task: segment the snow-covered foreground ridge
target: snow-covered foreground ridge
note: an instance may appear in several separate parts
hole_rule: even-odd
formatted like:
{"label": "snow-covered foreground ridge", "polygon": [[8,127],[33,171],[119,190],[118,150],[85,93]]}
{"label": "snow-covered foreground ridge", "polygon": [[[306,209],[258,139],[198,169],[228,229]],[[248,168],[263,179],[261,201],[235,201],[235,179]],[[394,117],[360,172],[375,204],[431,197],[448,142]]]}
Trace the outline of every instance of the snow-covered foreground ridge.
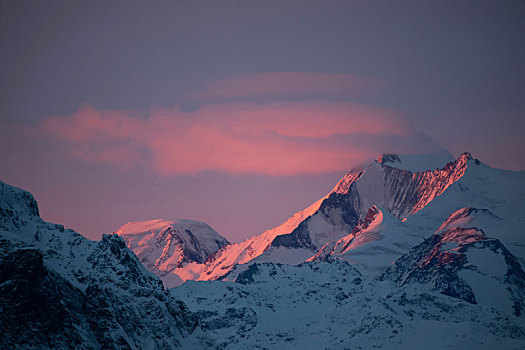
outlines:
{"label": "snow-covered foreground ridge", "polygon": [[[331,255],[345,256],[370,255],[364,250],[373,249],[377,254],[381,249],[371,242],[384,238],[393,241],[389,254],[383,249],[382,264],[393,261],[396,256],[433,233],[450,213],[462,207],[474,207],[489,210],[499,217],[508,219],[497,233],[522,260],[525,256],[525,252],[518,242],[516,235],[517,230],[524,227],[523,221],[519,222],[519,216],[523,216],[523,201],[525,178],[522,172],[505,171],[491,168],[465,153],[454,160],[449,153],[435,155],[403,156],[384,154],[366,168],[351,170],[339,181],[331,192],[305,209],[293,215],[281,225],[239,243],[224,245],[208,256],[204,261],[196,259],[182,259],[183,252],[176,252],[172,260],[183,262],[165,267],[163,259],[154,260],[141,258],[148,251],[156,251],[161,247],[168,249],[169,244],[166,240],[148,248],[146,244],[138,247],[128,229],[128,236],[122,235],[129,247],[135,251],[143,263],[169,286],[175,286],[186,280],[213,280],[225,278],[237,265],[253,262],[275,262],[293,264],[300,263],[319,255],[327,254],[327,249],[335,248]],[[350,239],[360,220],[364,220],[371,208],[381,208],[382,231],[393,232],[385,236],[371,232],[353,238],[352,253],[347,248],[342,255],[342,243]],[[171,227],[167,225],[152,231],[159,243]],[[367,245],[357,249],[357,243],[364,244],[365,236]],[[141,237],[145,233],[137,230],[133,233]],[[192,231],[198,241],[200,233]],[[120,234],[125,226],[115,232]],[[161,256],[157,253],[149,255]]]}
{"label": "snow-covered foreground ridge", "polygon": [[[417,173],[389,166],[399,162],[391,155],[365,169],[351,172],[329,194],[307,211],[297,214],[280,227],[290,231],[271,238],[261,254],[245,263],[226,268],[220,280],[187,282],[175,288],[166,290],[158,277],[147,271],[123,240],[130,233],[139,247],[143,239],[150,246],[150,239],[160,244],[154,254],[163,253],[174,247],[186,250],[172,261],[177,270],[193,265],[206,265],[233,245],[227,244],[214,253],[209,252],[224,242],[207,224],[181,220],[160,220],[131,224],[118,235],[105,235],[98,243],[62,226],[44,222],[39,216],[36,202],[30,193],[0,182],[0,348],[168,349],[173,348],[196,349],[409,349],[416,348],[437,349],[525,349],[525,274],[523,270],[525,173],[493,169],[465,154],[439,170]],[[417,204],[424,198],[433,198],[420,208]],[[204,264],[197,263],[197,259],[206,259]]]}
{"label": "snow-covered foreground ridge", "polygon": [[101,241],[91,241],[77,233],[60,225],[45,222],[39,216],[38,206],[32,195],[25,191],[8,185],[0,181],[0,334],[0,349],[20,348],[39,349],[111,349],[180,348],[183,337],[194,331],[198,324],[197,319],[182,303],[171,296],[163,287],[161,281],[145,269],[132,251],[127,248],[123,240],[115,235],[104,235]]}

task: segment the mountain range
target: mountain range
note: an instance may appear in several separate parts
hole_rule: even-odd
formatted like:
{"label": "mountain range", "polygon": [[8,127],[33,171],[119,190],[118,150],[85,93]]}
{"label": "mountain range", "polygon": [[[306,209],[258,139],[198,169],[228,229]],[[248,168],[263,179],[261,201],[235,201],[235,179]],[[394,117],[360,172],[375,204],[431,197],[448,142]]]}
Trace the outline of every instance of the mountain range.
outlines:
{"label": "mountain range", "polygon": [[[454,160],[449,154],[400,156],[392,154],[383,154],[365,169],[354,169],[347,173],[327,195],[291,217],[282,224],[237,244],[226,244],[224,237],[221,244],[214,244],[212,253],[205,258],[201,255],[194,259],[181,257],[196,248],[180,244],[180,253],[174,253],[184,263],[159,268],[161,262],[143,258],[144,251],[152,252],[160,249],[169,250],[170,241],[164,232],[172,227],[171,221],[156,220],[139,223],[129,223],[114,232],[124,238],[129,248],[135,251],[145,266],[157,265],[156,270],[149,269],[162,279],[168,287],[173,287],[186,280],[212,280],[223,279],[236,265],[254,262],[273,262],[296,264],[329,253],[334,256],[370,256],[373,250],[377,254],[387,254],[390,262],[410,248],[429,236],[454,212],[462,208],[477,208],[487,215],[471,215],[472,220],[483,220],[482,226],[493,231],[492,235],[502,240],[524,263],[525,251],[519,239],[525,226],[523,219],[523,199],[525,183],[522,173],[493,169],[473,158],[468,152]],[[142,227],[149,225],[156,226],[148,233],[156,237],[155,247],[149,246],[141,237],[145,234]],[[209,246],[208,229],[193,233],[202,246]],[[371,223],[362,220],[374,221],[373,228],[367,228]],[[142,239],[140,248],[135,242]]]}
{"label": "mountain range", "polygon": [[409,155],[383,154],[366,168],[350,170],[327,195],[292,216],[282,224],[239,243],[230,243],[205,223],[181,219],[161,219],[128,223],[96,243],[75,232],[41,220],[35,199],[27,192],[0,182],[0,328],[4,335],[0,345],[6,348],[101,348],[124,349],[161,348],[275,348],[312,349],[425,348],[520,349],[525,347],[525,184],[525,173],[492,168],[465,152],[455,159],[448,153],[429,155]]}

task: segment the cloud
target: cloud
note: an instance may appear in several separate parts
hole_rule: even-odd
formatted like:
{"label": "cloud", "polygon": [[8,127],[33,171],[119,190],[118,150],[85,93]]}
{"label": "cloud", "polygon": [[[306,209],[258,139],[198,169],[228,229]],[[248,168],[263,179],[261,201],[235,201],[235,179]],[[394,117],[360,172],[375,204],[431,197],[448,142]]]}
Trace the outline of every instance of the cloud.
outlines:
{"label": "cloud", "polygon": [[310,96],[347,96],[375,92],[386,86],[386,82],[375,78],[344,74],[297,72],[271,72],[267,73],[257,73],[230,78],[212,83],[204,90],[192,96],[193,99],[226,99],[243,100],[251,98],[276,98],[288,98]]}
{"label": "cloud", "polygon": [[72,155],[87,161],[113,164],[120,167],[141,166],[149,167],[161,174],[193,174],[206,170],[219,171],[237,174],[254,173],[273,175],[284,175],[322,173],[345,170],[369,160],[384,151],[410,152],[435,149],[434,145],[423,136],[415,134],[409,120],[399,112],[375,107],[338,102],[275,102],[271,103],[236,103],[205,105],[193,112],[184,112],[177,108],[153,108],[146,116],[132,111],[100,110],[88,105],[81,106],[77,112],[67,117],[49,117],[40,126],[45,133],[65,142]]}

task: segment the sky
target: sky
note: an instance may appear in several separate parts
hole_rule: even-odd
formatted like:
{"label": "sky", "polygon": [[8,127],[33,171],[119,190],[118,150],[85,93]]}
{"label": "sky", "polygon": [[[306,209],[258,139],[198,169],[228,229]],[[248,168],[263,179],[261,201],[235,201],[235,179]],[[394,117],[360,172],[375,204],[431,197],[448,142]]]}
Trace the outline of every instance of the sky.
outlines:
{"label": "sky", "polygon": [[493,167],[525,171],[525,2],[519,1],[135,1],[0,1],[0,180],[33,192],[45,220],[69,226],[92,240],[111,232],[127,222],[160,218],[187,218],[206,222],[232,242],[237,242],[275,226],[327,193],[350,168],[365,166],[383,152],[411,154],[449,151],[455,156],[466,151]]}

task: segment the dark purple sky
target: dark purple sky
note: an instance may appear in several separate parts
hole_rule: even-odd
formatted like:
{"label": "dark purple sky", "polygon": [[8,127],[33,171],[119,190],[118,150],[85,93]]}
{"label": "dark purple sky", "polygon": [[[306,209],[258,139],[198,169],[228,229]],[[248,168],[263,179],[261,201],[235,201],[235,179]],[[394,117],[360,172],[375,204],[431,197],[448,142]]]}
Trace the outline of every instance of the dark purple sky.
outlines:
{"label": "dark purple sky", "polygon": [[455,155],[467,151],[491,166],[525,171],[525,3],[521,1],[184,1],[123,1],[0,1],[0,119],[0,180],[30,190],[38,199],[44,219],[71,227],[90,238],[115,230],[126,221],[177,217],[204,220],[232,241],[238,241],[277,224],[325,194],[349,168],[366,163],[384,150],[404,153],[433,152],[445,148]]}

